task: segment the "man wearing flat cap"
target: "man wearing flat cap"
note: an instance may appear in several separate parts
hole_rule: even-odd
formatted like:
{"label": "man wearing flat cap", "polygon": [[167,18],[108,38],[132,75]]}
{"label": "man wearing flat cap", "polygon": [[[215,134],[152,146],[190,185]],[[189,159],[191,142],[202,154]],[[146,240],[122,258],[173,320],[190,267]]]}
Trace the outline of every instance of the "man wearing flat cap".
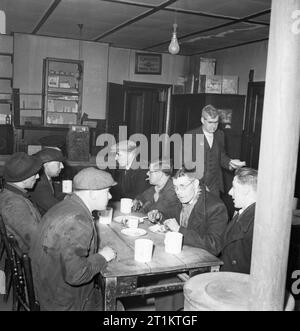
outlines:
{"label": "man wearing flat cap", "polygon": [[152,221],[155,221],[158,214],[157,212],[161,213],[165,219],[170,218],[174,218],[180,212],[181,208],[181,204],[175,192],[172,180],[171,178],[173,169],[172,168],[171,161],[163,159],[152,162],[147,173],[149,182],[152,186],[136,197],[133,203],[133,209],[136,210],[140,210],[140,211],[148,214],[148,218]]}
{"label": "man wearing flat cap", "polygon": [[33,276],[39,302],[42,310],[102,310],[102,297],[101,290],[94,285],[94,277],[105,268],[108,262],[115,258],[116,254],[109,246],[99,248],[98,237],[92,214],[92,210],[105,210],[110,197],[109,189],[116,184],[111,175],[104,171],[90,167],[79,171],[73,180],[73,194],[69,195],[62,201],[48,210],[44,217],[39,231],[39,235],[31,250]]}
{"label": "man wearing flat cap", "polygon": [[12,155],[6,162],[4,168],[4,186],[1,190],[0,195],[0,213],[6,226],[8,233],[12,233],[15,237],[21,250],[27,253],[37,233],[38,225],[41,220],[41,215],[29,199],[29,194],[27,190],[33,187],[39,177],[38,173],[41,167],[40,160],[34,156],[30,156],[23,152],[19,152]]}
{"label": "man wearing flat cap", "polygon": [[31,201],[35,203],[39,210],[42,216],[53,206],[63,199],[64,195],[60,192],[55,192],[53,183],[52,179],[58,176],[64,167],[63,162],[65,159],[60,149],[56,148],[45,148],[34,155],[38,157],[43,165],[43,170],[40,175],[40,179],[33,188],[30,193],[30,197]]}
{"label": "man wearing flat cap", "polygon": [[130,140],[124,140],[119,142],[111,147],[111,153],[115,153],[115,158],[118,164],[118,168],[112,172],[114,178],[118,184],[118,185],[113,188],[111,192],[113,201],[118,201],[122,198],[129,198],[134,199],[137,195],[141,193],[151,186],[146,181],[147,174],[147,170],[148,166],[144,164],[144,169],[140,167],[137,169],[133,169],[132,165],[137,155],[137,147],[135,142]]}

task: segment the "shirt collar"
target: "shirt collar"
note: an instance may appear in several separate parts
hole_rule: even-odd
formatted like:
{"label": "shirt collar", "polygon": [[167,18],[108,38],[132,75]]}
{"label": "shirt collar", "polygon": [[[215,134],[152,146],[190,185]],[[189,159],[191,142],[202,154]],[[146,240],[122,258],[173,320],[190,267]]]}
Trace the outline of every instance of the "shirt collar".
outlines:
{"label": "shirt collar", "polygon": [[15,184],[10,182],[11,183],[5,183],[5,186],[4,187],[8,190],[15,193],[23,196],[27,198],[31,195],[24,189]]}

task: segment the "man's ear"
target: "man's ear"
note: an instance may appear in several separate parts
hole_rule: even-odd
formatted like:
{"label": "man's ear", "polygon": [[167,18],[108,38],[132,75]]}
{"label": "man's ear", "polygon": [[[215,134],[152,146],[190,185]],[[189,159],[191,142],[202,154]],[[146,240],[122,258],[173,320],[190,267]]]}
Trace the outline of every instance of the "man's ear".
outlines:
{"label": "man's ear", "polygon": [[201,123],[204,124],[204,119],[201,115]]}
{"label": "man's ear", "polygon": [[98,191],[93,190],[89,190],[89,197],[93,200],[94,200],[96,196],[96,192]]}
{"label": "man's ear", "polygon": [[199,179],[195,179],[193,184],[195,189],[197,189],[199,186],[199,182],[200,184]]}

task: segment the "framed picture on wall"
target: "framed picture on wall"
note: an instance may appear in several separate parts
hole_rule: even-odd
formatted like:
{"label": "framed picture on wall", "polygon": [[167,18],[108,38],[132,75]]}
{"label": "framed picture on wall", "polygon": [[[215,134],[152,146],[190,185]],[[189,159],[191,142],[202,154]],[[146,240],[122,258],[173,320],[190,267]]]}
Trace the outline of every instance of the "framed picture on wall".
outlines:
{"label": "framed picture on wall", "polygon": [[144,53],[136,53],[135,64],[135,74],[144,74],[157,75],[161,75],[162,69],[162,55],[160,54]]}

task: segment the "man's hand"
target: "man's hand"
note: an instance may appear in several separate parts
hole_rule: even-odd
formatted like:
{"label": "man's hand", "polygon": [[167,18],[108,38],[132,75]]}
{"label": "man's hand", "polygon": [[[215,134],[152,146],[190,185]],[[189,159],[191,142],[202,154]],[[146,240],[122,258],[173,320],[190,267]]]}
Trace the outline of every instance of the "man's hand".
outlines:
{"label": "man's hand", "polygon": [[159,211],[155,209],[156,210],[153,210],[149,211],[147,215],[150,222],[155,223],[159,223],[162,219],[162,215]]}
{"label": "man's hand", "polygon": [[142,201],[135,199],[133,200],[132,211],[136,211],[135,212],[140,210],[141,209],[143,205]]}
{"label": "man's hand", "polygon": [[116,257],[117,254],[116,253],[111,247],[107,246],[104,247],[98,251],[98,254],[102,255],[106,260],[108,262],[112,260]]}
{"label": "man's hand", "polygon": [[175,218],[170,218],[172,219],[168,219],[164,221],[164,225],[169,229],[174,232],[179,232],[180,227]]}
{"label": "man's hand", "polygon": [[230,159],[229,166],[232,171],[232,169],[236,169],[242,167],[246,165],[246,162],[244,161],[242,161],[238,159],[232,159],[231,161]]}

